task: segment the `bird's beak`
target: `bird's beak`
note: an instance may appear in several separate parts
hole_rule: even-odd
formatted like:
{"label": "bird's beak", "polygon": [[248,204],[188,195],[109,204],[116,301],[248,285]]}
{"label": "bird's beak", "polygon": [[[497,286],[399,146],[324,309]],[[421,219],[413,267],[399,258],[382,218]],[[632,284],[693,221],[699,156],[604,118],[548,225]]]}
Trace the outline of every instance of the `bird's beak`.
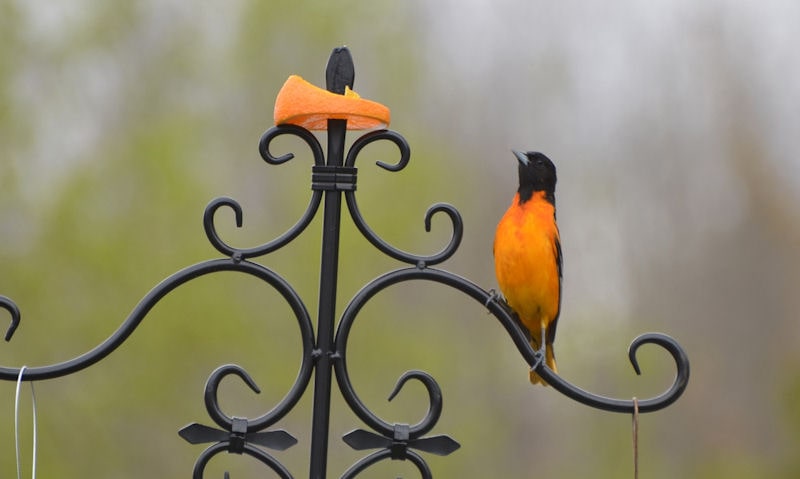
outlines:
{"label": "bird's beak", "polygon": [[512,152],[523,166],[528,166],[529,162],[530,161],[525,153],[516,150],[512,150]]}

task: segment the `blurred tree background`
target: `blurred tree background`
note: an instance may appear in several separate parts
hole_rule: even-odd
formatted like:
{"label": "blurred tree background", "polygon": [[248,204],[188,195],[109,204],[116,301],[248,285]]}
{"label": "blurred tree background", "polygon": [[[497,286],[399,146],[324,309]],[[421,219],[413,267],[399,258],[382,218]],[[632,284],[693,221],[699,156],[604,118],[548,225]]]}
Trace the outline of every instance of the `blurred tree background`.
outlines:
{"label": "blurred tree background", "polygon": [[[495,287],[491,251],[494,227],[510,201],[517,178],[511,148],[544,150],[559,166],[558,206],[565,260],[564,300],[557,344],[562,375],[589,390],[617,397],[651,396],[671,383],[671,360],[654,346],[641,350],[642,378],[632,373],[624,351],[633,336],[651,330],[669,333],[685,347],[693,364],[689,388],[675,406],[640,418],[642,477],[750,478],[800,475],[800,320],[800,162],[796,156],[800,110],[798,2],[653,1],[649,2],[440,1],[370,2],[351,1],[61,2],[3,0],[0,11],[0,293],[14,299],[23,311],[23,322],[12,342],[0,345],[0,363],[9,366],[52,364],[79,355],[108,337],[152,286],[184,266],[218,256],[202,234],[201,213],[211,198],[230,194],[244,205],[244,228],[236,229],[230,211],[218,214],[219,227],[229,242],[246,247],[268,241],[292,225],[307,205],[310,157],[302,144],[287,140],[280,146],[299,155],[287,165],[268,166],[257,156],[257,140],[271,125],[275,94],[290,73],[324,85],[324,66],[332,48],[346,43],[355,55],[357,92],[392,107],[393,127],[412,144],[412,163],[401,173],[388,173],[373,166],[374,159],[395,160],[393,146],[371,145],[360,160],[358,199],[373,228],[398,247],[421,253],[437,251],[449,237],[447,220],[436,216],[431,234],[423,230],[424,211],[437,200],[454,204],[465,218],[465,239],[457,255],[442,266],[487,288]],[[127,343],[106,360],[76,375],[37,383],[40,477],[187,477],[202,447],[185,444],[176,431],[189,422],[211,423],[202,405],[203,382],[214,368],[230,361],[246,367],[264,391],[256,397],[234,380],[224,382],[221,403],[229,414],[254,417],[271,408],[289,389],[299,366],[299,333],[289,310],[272,289],[232,273],[198,279],[162,300]],[[450,290],[425,283],[399,285],[370,301],[354,328],[349,350],[353,379],[364,402],[390,421],[415,422],[425,413],[424,391],[413,384],[390,404],[385,399],[403,370],[421,368],[433,374],[444,388],[445,412],[434,432],[450,434],[463,444],[450,458],[429,458],[435,477],[626,477],[632,475],[630,417],[594,411],[527,382],[526,367],[503,330],[478,304]],[[318,219],[300,239],[259,261],[286,277],[316,313],[320,226]],[[372,277],[400,265],[374,251],[345,218],[341,254],[339,310]],[[275,455],[299,478],[307,475],[311,390],[280,426],[299,438],[299,445]],[[335,391],[329,476],[336,477],[361,456],[338,439],[360,424]],[[0,384],[0,477],[14,475],[13,383]],[[261,477],[269,472],[250,458],[224,455],[213,460],[206,477]],[[417,477],[411,465],[390,461],[365,477]],[[25,400],[21,418],[25,471],[30,471],[30,403]]]}

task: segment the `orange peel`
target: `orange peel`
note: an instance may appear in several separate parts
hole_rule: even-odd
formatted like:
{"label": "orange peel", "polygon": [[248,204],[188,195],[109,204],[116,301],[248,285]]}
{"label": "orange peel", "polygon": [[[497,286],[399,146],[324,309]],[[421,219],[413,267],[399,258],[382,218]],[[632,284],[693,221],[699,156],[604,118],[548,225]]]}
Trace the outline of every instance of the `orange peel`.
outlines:
{"label": "orange peel", "polygon": [[347,120],[347,130],[364,130],[388,127],[390,120],[390,110],[382,104],[361,98],[358,94],[347,87],[343,95],[327,91],[312,84],[297,75],[290,75],[277,95],[274,112],[274,121],[276,125],[289,124],[300,126],[309,130],[326,130],[328,119]]}

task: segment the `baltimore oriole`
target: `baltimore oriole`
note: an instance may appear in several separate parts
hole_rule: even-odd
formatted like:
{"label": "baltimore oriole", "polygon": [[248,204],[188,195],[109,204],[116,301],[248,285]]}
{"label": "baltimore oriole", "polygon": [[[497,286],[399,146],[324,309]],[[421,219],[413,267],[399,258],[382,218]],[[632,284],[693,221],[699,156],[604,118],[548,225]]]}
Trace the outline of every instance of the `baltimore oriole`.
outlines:
{"label": "baltimore oriole", "polygon": [[[519,186],[511,205],[498,224],[493,247],[496,277],[501,291],[508,305],[517,314],[522,324],[529,330],[532,348],[540,350],[544,338],[546,364],[551,370],[556,371],[553,346],[560,309],[562,266],[562,255],[555,206],[556,167],[543,153],[513,151],[519,162],[518,170]],[[546,384],[539,375],[531,371],[529,380],[534,384]]]}

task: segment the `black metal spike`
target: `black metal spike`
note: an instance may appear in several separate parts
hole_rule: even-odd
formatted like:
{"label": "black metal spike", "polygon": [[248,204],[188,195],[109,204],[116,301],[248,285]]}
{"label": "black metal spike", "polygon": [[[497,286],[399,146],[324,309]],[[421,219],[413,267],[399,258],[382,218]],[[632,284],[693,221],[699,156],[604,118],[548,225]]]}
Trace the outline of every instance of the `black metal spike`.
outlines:
{"label": "black metal spike", "polygon": [[326,87],[328,91],[339,94],[345,94],[345,87],[353,88],[355,75],[354,70],[354,65],[351,53],[346,46],[341,46],[333,49],[326,67]]}

